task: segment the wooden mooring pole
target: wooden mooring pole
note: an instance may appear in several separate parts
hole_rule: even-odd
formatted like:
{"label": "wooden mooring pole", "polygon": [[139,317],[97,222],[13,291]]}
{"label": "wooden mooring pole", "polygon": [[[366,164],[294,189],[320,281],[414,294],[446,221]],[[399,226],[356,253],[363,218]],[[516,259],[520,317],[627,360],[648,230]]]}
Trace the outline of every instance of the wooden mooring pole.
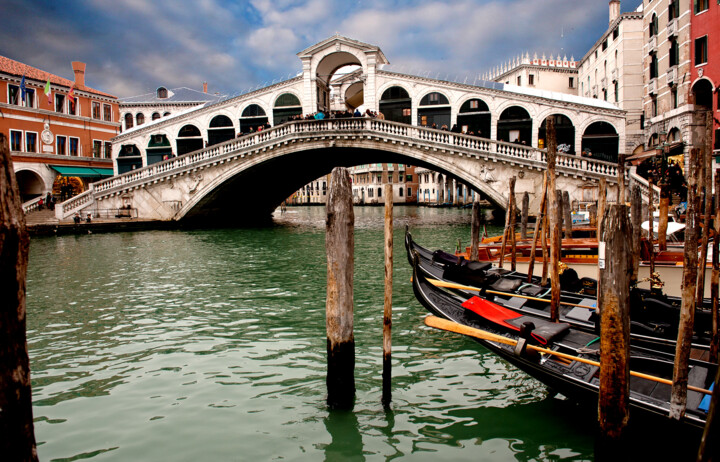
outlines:
{"label": "wooden mooring pole", "polygon": [[629,416],[629,393],[630,371],[629,353],[630,339],[630,321],[629,314],[630,292],[629,286],[631,271],[631,237],[627,206],[619,204],[610,205],[603,219],[603,233],[600,237],[598,258],[599,264],[600,290],[598,297],[601,336],[600,345],[600,380],[598,416],[602,439],[612,442],[618,442],[623,435]]}
{"label": "wooden mooring pole", "polygon": [[0,284],[2,288],[0,292],[0,459],[11,461],[38,461],[33,419],[30,368],[26,332],[26,279],[28,259],[29,237],[26,227],[24,213],[6,137],[0,132]]}
{"label": "wooden mooring pole", "polygon": [[527,239],[527,231],[529,208],[529,196],[528,192],[524,192],[522,197],[521,206],[521,230],[520,228],[521,239]]}
{"label": "wooden mooring pole", "polygon": [[714,198],[715,202],[714,209],[715,218],[713,222],[714,226],[714,236],[712,248],[712,268],[710,292],[710,296],[712,303],[712,333],[710,353],[710,362],[718,363],[718,351],[720,348],[720,337],[719,333],[720,319],[720,300],[719,302],[720,290],[720,171],[716,171],[714,180],[715,188],[715,194]]}
{"label": "wooden mooring pole", "polygon": [[548,190],[548,207],[550,219],[550,272],[551,294],[551,304],[550,309],[552,322],[557,322],[559,318],[560,287],[559,280],[559,272],[560,250],[561,234],[560,225],[562,218],[560,211],[560,205],[557,196],[555,168],[557,149],[556,133],[553,118],[549,116],[546,120],[547,154]]}
{"label": "wooden mooring pole", "polygon": [[668,220],[670,197],[670,190],[668,185],[660,184],[659,211],[658,234],[658,247],[659,251],[663,251],[667,250],[667,236]]}
{"label": "wooden mooring pole", "polygon": [[703,216],[702,236],[700,248],[698,281],[697,284],[697,305],[702,307],[705,289],[705,279],[708,250],[708,246],[711,226],[712,202],[712,130],[713,124],[712,115],[709,111],[706,115],[706,127],[704,153],[703,159],[701,161],[702,166],[699,190],[702,192]]}
{"label": "wooden mooring pole", "polygon": [[562,207],[563,221],[565,225],[565,238],[572,238],[572,208],[569,196],[569,192],[566,190],[562,192]]}
{"label": "wooden mooring pole", "polygon": [[685,412],[687,400],[687,390],[689,369],[688,365],[691,349],[696,301],[696,293],[698,262],[698,247],[699,219],[698,214],[700,207],[698,185],[698,165],[702,158],[700,149],[693,148],[690,153],[689,166],[687,207],[686,218],[683,277],[681,299],[681,308],[673,374],[673,384],[671,394],[670,417],[677,420],[681,419]]}
{"label": "wooden mooring pole", "polygon": [[354,368],[355,364],[355,350],[353,328],[353,286],[354,264],[354,216],[350,178],[346,168],[336,168],[332,171],[327,203],[326,240],[327,266],[327,285],[326,318],[328,366],[326,382],[328,391],[327,402],[332,409],[353,409],[355,396]]}
{"label": "wooden mooring pole", "polygon": [[385,184],[385,212],[384,229],[385,279],[383,323],[383,380],[382,403],[385,407],[389,406],[391,399],[391,342],[392,320],[392,300],[393,278],[393,184]]}
{"label": "wooden mooring pole", "polygon": [[535,255],[538,241],[542,228],[542,223],[544,219],[545,213],[547,193],[547,172],[543,172],[543,181],[541,203],[539,212],[535,223],[535,227],[533,235],[533,240],[528,268],[528,277],[527,281],[531,283],[533,274],[536,257]]}
{"label": "wooden mooring pole", "polygon": [[652,178],[648,178],[648,228],[649,257],[650,267],[649,269],[651,278],[655,270],[655,260],[654,237],[654,195],[653,182]]}
{"label": "wooden mooring pole", "polygon": [[474,197],[472,209],[471,228],[471,247],[470,258],[473,262],[478,260],[479,245],[480,237],[480,213],[479,194],[475,193]]}
{"label": "wooden mooring pole", "polygon": [[516,235],[515,231],[516,227],[516,208],[515,191],[516,177],[512,177],[510,183],[510,198],[511,198],[509,210],[510,216],[510,229],[509,233],[511,248],[511,270],[516,272]]}
{"label": "wooden mooring pole", "polygon": [[636,185],[632,190],[631,195],[631,213],[632,245],[632,272],[630,280],[631,285],[636,284],[639,274],[639,265],[641,257],[640,252],[641,231],[642,213],[642,199],[639,186]]}
{"label": "wooden mooring pole", "polygon": [[597,214],[597,228],[596,233],[599,240],[602,233],[603,219],[605,214],[607,199],[607,182],[605,178],[601,178],[599,181],[598,199]]}
{"label": "wooden mooring pole", "polygon": [[511,221],[511,215],[514,215],[514,210],[513,206],[514,198],[514,188],[516,177],[512,176],[509,180],[510,193],[508,198],[503,239],[502,239],[500,256],[499,263],[499,267],[503,267],[504,264],[505,254],[509,237],[509,232]]}

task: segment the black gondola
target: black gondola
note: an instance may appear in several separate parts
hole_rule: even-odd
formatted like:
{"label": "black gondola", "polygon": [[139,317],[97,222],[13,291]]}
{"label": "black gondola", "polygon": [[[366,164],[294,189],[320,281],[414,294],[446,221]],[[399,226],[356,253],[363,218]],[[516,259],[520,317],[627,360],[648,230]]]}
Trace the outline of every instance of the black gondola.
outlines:
{"label": "black gondola", "polygon": [[[412,252],[417,252],[419,269],[428,277],[450,284],[443,284],[466,298],[475,295],[516,311],[546,319],[550,319],[550,286],[540,286],[540,277],[533,277],[531,282],[527,283],[527,275],[492,266],[489,262],[473,262],[440,250],[432,251],[419,245],[414,241],[410,232],[406,229],[405,242],[409,263],[413,265]],[[630,312],[631,322],[631,335],[634,342],[652,348],[674,353],[681,299],[635,287],[631,292]],[[588,278],[579,279],[573,270],[566,270],[561,276],[561,304],[559,308],[559,320],[570,324],[576,328],[592,332],[599,331],[599,321],[595,312],[597,286],[596,281]],[[708,351],[712,330],[712,317],[709,309],[697,309],[695,313],[693,347]],[[471,286],[464,289],[461,285]]]}
{"label": "black gondola", "polygon": [[[539,344],[548,349],[599,363],[599,354],[596,335],[576,328],[566,323],[552,323],[537,317],[518,313],[478,297],[466,298],[434,286],[415,263],[413,277],[413,287],[416,297],[425,308],[436,316],[513,341],[520,341],[521,348],[482,338],[472,337],[477,341],[515,366],[542,382],[552,390],[576,401],[597,404],[599,388],[599,367],[576,360],[566,359],[547,354],[541,354],[522,348],[522,343]],[[650,416],[665,417],[669,414],[671,386],[657,381],[633,376],[630,381],[630,403],[632,408]],[[631,346],[630,357],[630,367],[632,371],[648,374],[666,381],[672,379],[673,355]],[[681,422],[696,427],[704,427],[707,414],[704,408],[707,394],[699,391],[688,391],[687,408]],[[690,360],[689,385],[706,391],[712,383],[717,366],[703,361]]]}

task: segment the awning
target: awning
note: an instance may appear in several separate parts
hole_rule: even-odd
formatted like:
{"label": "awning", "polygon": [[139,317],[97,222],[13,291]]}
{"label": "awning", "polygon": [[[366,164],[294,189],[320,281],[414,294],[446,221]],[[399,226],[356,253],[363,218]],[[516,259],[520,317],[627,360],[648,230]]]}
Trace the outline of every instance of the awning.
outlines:
{"label": "awning", "polygon": [[662,154],[662,150],[658,149],[649,149],[651,150],[644,151],[630,156],[625,159],[635,165],[639,164],[642,161],[648,158],[657,156]]}
{"label": "awning", "polygon": [[51,165],[51,167],[61,175],[68,177],[102,177],[113,176],[114,172],[112,168],[95,168],[87,167],[65,166],[61,166]]}

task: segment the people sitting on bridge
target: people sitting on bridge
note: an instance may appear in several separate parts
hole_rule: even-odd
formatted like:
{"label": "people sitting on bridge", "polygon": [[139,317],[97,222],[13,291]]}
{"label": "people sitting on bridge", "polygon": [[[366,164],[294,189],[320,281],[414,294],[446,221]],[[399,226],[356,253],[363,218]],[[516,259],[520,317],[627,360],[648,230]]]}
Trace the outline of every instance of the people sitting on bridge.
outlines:
{"label": "people sitting on bridge", "polygon": [[353,116],[354,117],[362,117],[362,115],[359,110],[359,109],[356,108],[354,113]]}

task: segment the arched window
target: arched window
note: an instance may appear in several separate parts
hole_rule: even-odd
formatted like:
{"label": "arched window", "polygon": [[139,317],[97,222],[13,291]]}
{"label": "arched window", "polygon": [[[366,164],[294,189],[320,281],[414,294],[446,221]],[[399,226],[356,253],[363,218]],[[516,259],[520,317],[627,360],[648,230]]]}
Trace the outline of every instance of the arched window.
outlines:
{"label": "arched window", "polygon": [[532,136],[532,120],[527,110],[519,106],[511,106],[503,111],[498,119],[497,128],[497,140],[530,145]]}
{"label": "arched window", "polygon": [[384,91],[379,102],[379,109],[387,120],[409,124],[411,123],[412,105],[411,99],[408,93],[404,88],[397,86],[392,86]]}
{"label": "arched window", "polygon": [[164,117],[168,116],[172,113],[168,112],[164,112],[163,114],[163,118]]}
{"label": "arched window", "polygon": [[483,100],[475,98],[467,101],[461,106],[457,119],[457,123],[461,131],[466,133],[489,138],[490,136],[491,115],[487,104]]}
{"label": "arched window", "polygon": [[136,123],[138,126],[144,124],[145,120],[144,114],[140,113],[136,114]]}
{"label": "arched window", "polygon": [[[448,97],[438,92],[433,92],[424,96],[419,103],[418,114],[418,125],[423,126],[439,128],[445,126],[449,129],[450,121],[450,110]],[[430,106],[425,109],[424,106]]]}
{"label": "arched window", "polygon": [[585,131],[582,137],[582,155],[588,157],[599,160],[611,162],[617,162],[619,145],[619,137],[616,130],[609,122],[593,122]]}
{"label": "arched window", "polygon": [[420,102],[419,106],[438,105],[445,105],[449,104],[448,98],[444,95],[438,92],[431,92],[423,97]]}
{"label": "arched window", "polygon": [[251,131],[257,131],[259,127],[264,126],[268,121],[265,110],[257,104],[251,104],[244,109],[239,120],[240,126],[240,131],[243,133],[248,133]]}
{"label": "arched window", "polygon": [[176,143],[177,145],[177,153],[179,155],[198,150],[203,148],[203,139],[200,130],[194,125],[189,124],[184,126],[179,130]]}
{"label": "arched window", "polygon": [[273,109],[273,122],[275,126],[286,122],[293,117],[302,114],[302,108],[301,103],[297,96],[291,93],[284,93],[277,98]]}
{"label": "arched window", "polygon": [[132,114],[128,113],[126,113],[124,117],[125,123],[125,129],[129,129],[133,127],[134,125],[134,119]]}
{"label": "arched window", "polygon": [[161,118],[160,114],[158,112],[154,112],[151,117],[153,122],[154,121],[157,120]]}
{"label": "arched window", "polygon": [[168,98],[168,90],[164,87],[159,87],[157,90],[157,98],[162,99]]}
{"label": "arched window", "polygon": [[231,119],[224,115],[216,115],[210,122],[208,132],[208,146],[224,142],[235,138],[234,127]]}

